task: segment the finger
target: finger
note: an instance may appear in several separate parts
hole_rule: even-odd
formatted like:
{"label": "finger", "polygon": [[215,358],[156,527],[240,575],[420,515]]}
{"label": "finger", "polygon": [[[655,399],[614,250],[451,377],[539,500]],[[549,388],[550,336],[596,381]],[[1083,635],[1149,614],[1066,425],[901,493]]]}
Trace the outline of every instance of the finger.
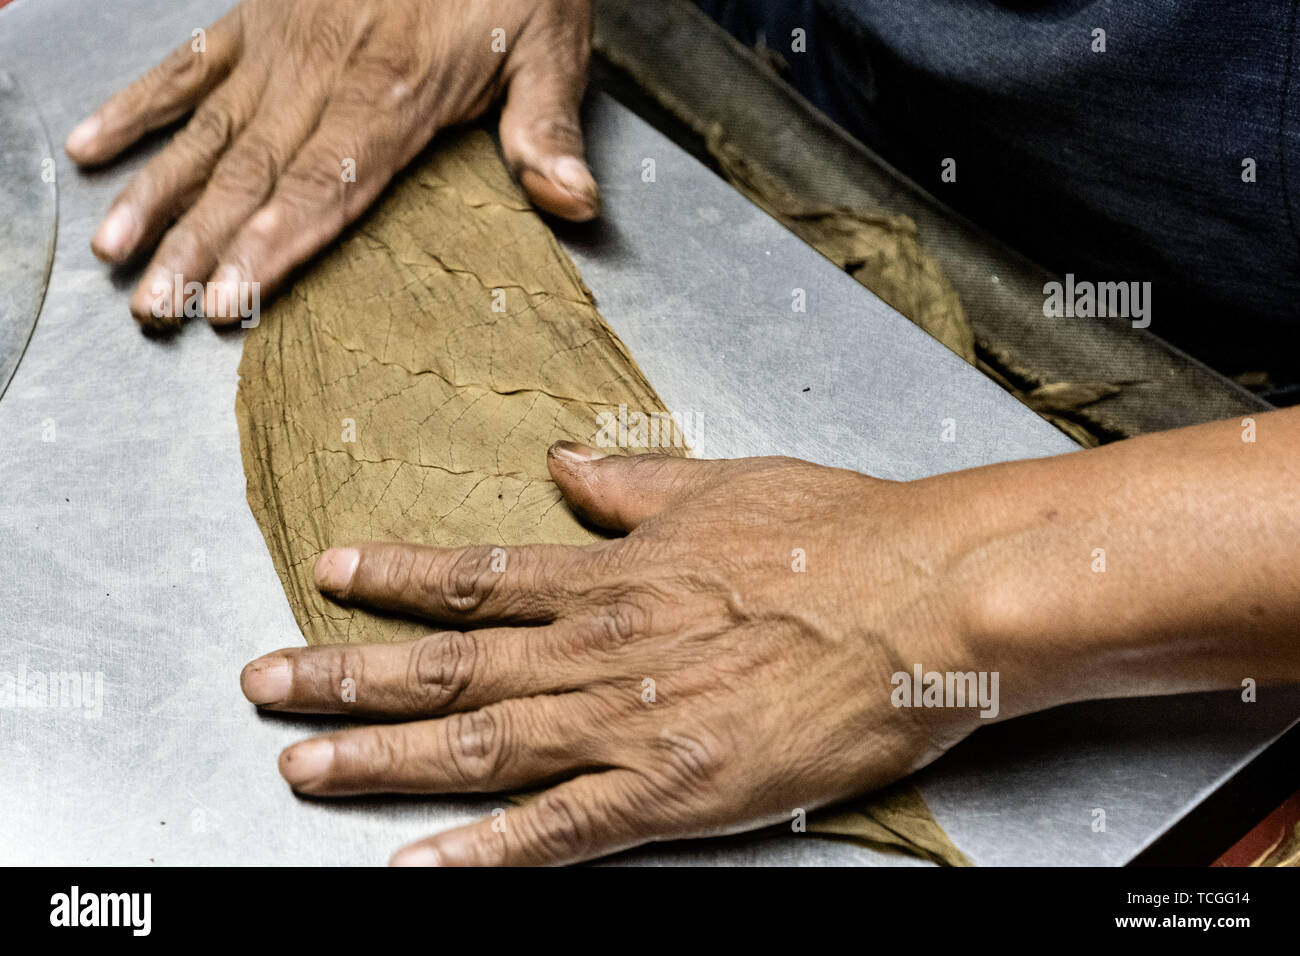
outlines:
{"label": "finger", "polygon": [[311,258],[370,206],[396,171],[412,157],[407,134],[394,113],[376,112],[372,106],[357,103],[356,93],[344,93],[345,98],[332,100],[324,107],[318,127],[281,175],[270,198],[239,230],[220,256],[207,290],[206,307],[210,318],[235,318],[220,306],[237,299],[241,283],[257,283],[263,297],[279,286],[294,268]]}
{"label": "finger", "polygon": [[262,89],[260,74],[243,69],[222,84],[200,103],[194,114],[163,151],[156,155],[116,198],[91,241],[92,250],[102,261],[119,264],[153,245],[167,226],[186,210],[199,195],[221,156],[250,120]]}
{"label": "finger", "polygon": [[147,132],[161,127],[181,117],[225,78],[242,54],[241,4],[202,33],[180,45],[154,68],[117,93],[72,131],[65,144],[66,153],[76,164],[87,165],[107,162]]}
{"label": "finger", "polygon": [[583,159],[583,148],[579,112],[586,81],[588,50],[585,31],[576,34],[574,25],[567,23],[558,28],[566,32],[556,40],[564,49],[558,50],[538,38],[516,54],[520,64],[511,76],[499,126],[503,152],[513,172],[539,208],[558,216],[577,221],[592,219],[600,212],[600,198],[597,186]]}
{"label": "finger", "polygon": [[368,542],[345,548],[330,549],[319,557],[314,574],[319,589],[338,599],[452,623],[507,622],[551,622],[576,601],[572,578],[581,572],[584,549],[555,545],[531,545],[506,548],[486,546],[459,548],[441,548],[398,542]]}
{"label": "finger", "polygon": [[434,720],[364,727],[314,738],[287,748],[280,757],[280,772],[296,791],[310,795],[343,796],[369,793],[468,793],[519,789],[600,764],[596,749],[597,729],[587,715],[588,711],[572,702],[571,695],[508,701]]}
{"label": "finger", "polygon": [[608,455],[586,446],[568,442],[557,442],[548,452],[548,470],[571,507],[594,524],[614,530],[629,531],[718,479],[728,463],[724,461],[690,459],[661,455]]}
{"label": "finger", "polygon": [[678,835],[672,822],[666,819],[654,794],[650,792],[643,777],[623,769],[584,775],[552,787],[523,805],[466,826],[456,828],[403,848],[390,860],[393,866],[514,866],[565,865],[612,854],[654,840]]}
{"label": "finger", "polygon": [[[218,257],[242,225],[269,198],[279,175],[316,126],[326,98],[323,82],[306,79],[323,71],[305,68],[300,81],[273,72],[266,86],[267,92],[250,123],[214,165],[209,182],[195,205],[169,230],[133,296],[131,307],[137,318],[145,318],[160,283],[185,282],[204,282],[210,276]],[[232,319],[241,317],[227,308],[221,318]]]}
{"label": "finger", "polygon": [[560,650],[571,641],[550,627],[438,632],[404,645],[335,645],[278,650],[247,664],[240,678],[245,697],[260,707],[280,711],[306,713],[345,713],[381,717],[418,717],[479,708],[502,700],[577,690],[596,676],[573,668],[573,658]]}

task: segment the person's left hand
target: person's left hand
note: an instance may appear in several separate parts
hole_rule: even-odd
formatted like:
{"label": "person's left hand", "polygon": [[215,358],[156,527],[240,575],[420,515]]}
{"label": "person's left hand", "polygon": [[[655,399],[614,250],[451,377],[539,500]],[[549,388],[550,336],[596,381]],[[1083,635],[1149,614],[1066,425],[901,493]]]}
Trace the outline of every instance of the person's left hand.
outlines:
{"label": "person's left hand", "polygon": [[[280,771],[296,791],[315,796],[502,791],[549,786],[524,805],[405,847],[392,862],[405,865],[561,864],[581,861],[653,841],[738,832],[772,824],[886,784],[928,763],[980,723],[975,710],[892,707],[890,675],[918,664],[942,671],[977,667],[965,638],[962,593],[938,528],[953,523],[926,495],[925,482],[896,483],[789,459],[688,460],[657,456],[605,456],[564,442],[550,450],[549,469],[569,504],[591,522],[630,534],[588,546],[442,549],[401,543],[371,543],[327,551],[316,565],[318,586],[339,599],[424,616],[458,628],[431,634],[409,645],[327,646],[279,650],[247,665],[241,679],[246,696],[259,706],[284,711],[362,715],[406,721],[340,731],[290,746],[280,757]],[[355,695],[340,692],[350,677]]]}
{"label": "person's left hand", "polygon": [[177,328],[190,285],[204,287],[203,312],[217,326],[252,317],[239,308],[274,291],[296,268],[332,242],[375,201],[395,173],[409,163],[440,130],[477,119],[497,100],[504,100],[499,125],[503,156],[534,203],[550,213],[580,222],[598,214],[600,193],[582,158],[579,107],[586,81],[591,19],[590,0],[243,0],[217,22],[195,34],[151,70],[112,97],[70,133],[65,151],[80,166],[110,162],[150,130],[158,129],[193,111],[189,120],[118,196],[92,239],[92,250],[103,260],[118,266],[158,246],[131,299],[131,313],[149,329]]}

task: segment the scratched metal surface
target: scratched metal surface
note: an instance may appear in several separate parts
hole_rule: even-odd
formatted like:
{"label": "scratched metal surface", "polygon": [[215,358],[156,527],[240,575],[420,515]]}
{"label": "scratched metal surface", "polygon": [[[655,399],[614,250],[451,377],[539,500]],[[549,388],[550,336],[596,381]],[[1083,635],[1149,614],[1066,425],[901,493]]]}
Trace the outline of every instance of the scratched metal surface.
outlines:
{"label": "scratched metal surface", "polygon": [[[238,670],[251,656],[301,640],[247,503],[232,406],[241,339],[193,324],[168,343],[143,338],[125,311],[130,278],[111,276],[88,252],[88,239],[105,205],[159,143],[155,141],[115,168],[84,176],[59,155],[60,231],[50,287],[32,342],[0,406],[0,433],[8,438],[0,479],[0,672],[83,672],[103,675],[102,715],[90,718],[75,708],[0,708],[0,863],[196,864],[213,863],[374,864],[412,837],[470,820],[498,803],[491,799],[371,799],[338,803],[295,799],[274,772],[277,751],[324,722],[258,716],[238,691]],[[618,106],[597,97],[589,118],[593,161],[607,198],[606,222],[595,230],[565,230],[564,239],[603,308],[671,408],[703,416],[696,447],[705,455],[785,453],[901,479],[1016,456],[1067,451],[1069,443],[802,245],[714,177]],[[1294,692],[1243,709],[1230,695],[1087,705],[984,730],[923,776],[925,794],[954,839],[980,864],[1117,863],[1125,860],[1288,723],[1298,708]],[[56,142],[101,98],[225,9],[225,0],[19,0],[0,12],[0,63],[23,81]],[[620,862],[750,864],[870,864],[910,862],[818,838],[762,835],[638,851]],[[808,290],[808,314],[789,313],[792,288]],[[1107,808],[1108,832],[1091,833],[1092,808]],[[938,441],[941,420],[958,421],[958,442]],[[640,180],[644,158],[656,159],[656,183]]]}

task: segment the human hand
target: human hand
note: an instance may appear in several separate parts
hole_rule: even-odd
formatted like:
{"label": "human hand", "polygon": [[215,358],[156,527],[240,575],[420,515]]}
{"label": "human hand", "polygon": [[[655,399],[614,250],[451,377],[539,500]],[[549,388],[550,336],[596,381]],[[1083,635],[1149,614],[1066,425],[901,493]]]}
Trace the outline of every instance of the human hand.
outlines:
{"label": "human hand", "polygon": [[159,65],[111,98],[69,135],[65,150],[78,165],[105,164],[145,134],[194,111],[189,121],[116,199],[91,242],[97,257],[118,265],[160,243],[131,300],[131,313],[146,326],[179,325],[175,308],[160,316],[159,302],[170,303],[177,283],[206,282],[204,310],[215,325],[240,319],[233,305],[252,284],[266,295],[295,268],[334,239],[375,200],[392,176],[415,157],[441,128],[478,118],[504,93],[499,132],[505,157],[532,200],[545,211],[579,221],[598,215],[599,194],[583,157],[578,111],[586,80],[590,32],[590,0],[244,0],[217,23],[179,47]]}
{"label": "human hand", "polygon": [[338,599],[426,617],[452,627],[407,645],[326,646],[280,650],[248,664],[241,679],[246,696],[261,707],[281,711],[361,715],[398,721],[328,734],[291,746],[280,756],[280,771],[299,793],[325,797],[369,793],[461,793],[548,787],[522,807],[409,845],[393,858],[403,865],[563,864],[581,861],[653,841],[743,832],[883,786],[932,760],[980,723],[977,709],[893,706],[894,675],[914,670],[967,671],[979,665],[965,639],[966,610],[957,522],[920,483],[894,483],[785,458],[700,461],[654,456],[589,458],[591,450],[561,442],[548,457],[549,470],[569,504],[589,521],[628,535],[588,546],[441,549],[401,543],[371,543],[325,552],[317,566],[317,584]]}

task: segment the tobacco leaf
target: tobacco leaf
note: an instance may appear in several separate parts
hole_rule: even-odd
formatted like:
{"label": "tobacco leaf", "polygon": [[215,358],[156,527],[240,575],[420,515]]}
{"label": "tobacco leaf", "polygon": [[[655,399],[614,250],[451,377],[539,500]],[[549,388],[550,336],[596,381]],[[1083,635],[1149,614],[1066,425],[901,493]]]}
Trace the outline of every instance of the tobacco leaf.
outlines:
{"label": "tobacco leaf", "polygon": [[[403,642],[428,633],[429,625],[340,605],[321,597],[312,580],[315,561],[328,546],[364,539],[396,539],[445,546],[591,542],[597,536],[573,517],[545,470],[545,449],[556,440],[596,441],[600,414],[661,415],[667,411],[621,342],[606,325],[574,266],[507,174],[487,133],[473,129],[448,138],[396,182],[378,205],[263,315],[245,339],[236,404],[249,502],[307,643]],[[880,803],[870,799],[810,823],[810,829],[850,836],[868,845],[896,848],[939,862],[962,860],[913,788]],[[663,426],[659,441],[681,442],[681,431]],[[657,451],[685,453],[671,444]]]}
{"label": "tobacco leaf", "polygon": [[970,867],[974,865],[951,840],[935,819],[919,790],[908,784],[897,784],[870,796],[811,816],[806,827],[811,832],[851,839],[878,849],[905,853],[923,858],[942,866]]}
{"label": "tobacco leaf", "polygon": [[595,442],[599,413],[617,414],[620,403],[645,415],[666,409],[623,346],[601,318],[577,271],[506,174],[489,137],[481,131],[454,138],[408,175],[249,331],[242,359],[237,405],[249,500],[308,643],[394,641],[412,638],[428,628],[332,603],[320,596],[311,579],[315,560],[328,545],[383,537],[448,546],[481,543],[509,545],[540,541],[582,545],[596,538],[564,505],[545,468],[545,450],[556,439]]}

